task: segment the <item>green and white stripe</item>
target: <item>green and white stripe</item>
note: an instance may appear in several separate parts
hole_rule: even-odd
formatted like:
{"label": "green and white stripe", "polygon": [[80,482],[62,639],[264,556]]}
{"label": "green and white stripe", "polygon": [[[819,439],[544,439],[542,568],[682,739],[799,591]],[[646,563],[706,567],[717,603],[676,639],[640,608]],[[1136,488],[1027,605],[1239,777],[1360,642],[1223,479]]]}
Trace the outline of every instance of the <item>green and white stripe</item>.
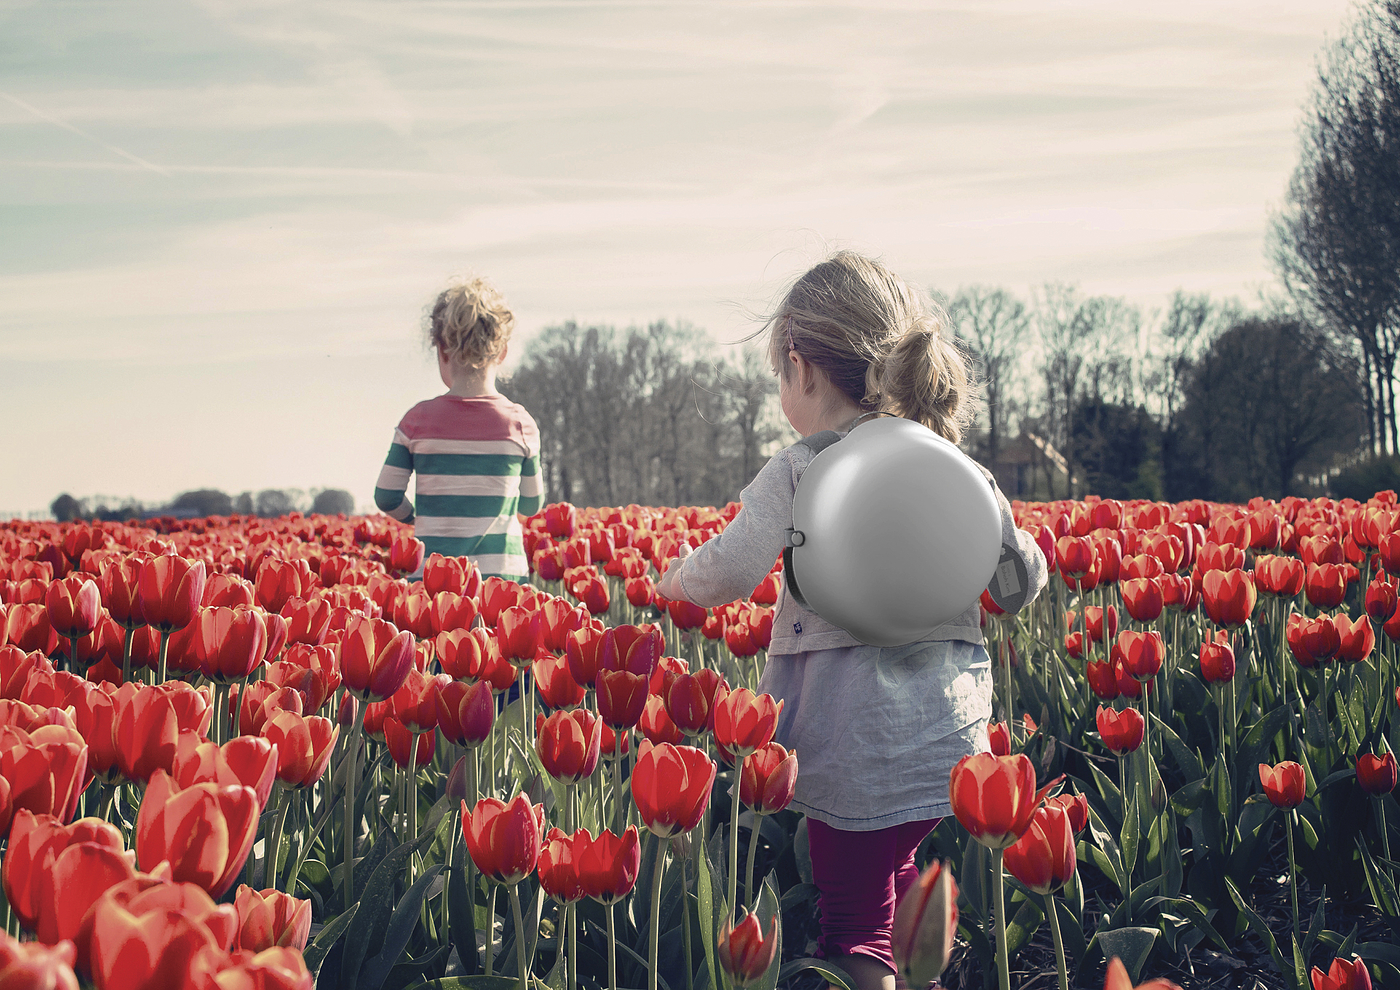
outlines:
{"label": "green and white stripe", "polygon": [[[414,522],[416,536],[424,542],[427,553],[471,557],[484,575],[521,576],[528,574],[522,528],[515,514],[533,515],[540,510],[543,494],[537,453],[522,459],[520,444],[512,440],[471,441],[428,438],[413,440],[397,430],[375,488],[375,505],[395,519]],[[416,505],[405,497],[409,477],[417,472]]]}

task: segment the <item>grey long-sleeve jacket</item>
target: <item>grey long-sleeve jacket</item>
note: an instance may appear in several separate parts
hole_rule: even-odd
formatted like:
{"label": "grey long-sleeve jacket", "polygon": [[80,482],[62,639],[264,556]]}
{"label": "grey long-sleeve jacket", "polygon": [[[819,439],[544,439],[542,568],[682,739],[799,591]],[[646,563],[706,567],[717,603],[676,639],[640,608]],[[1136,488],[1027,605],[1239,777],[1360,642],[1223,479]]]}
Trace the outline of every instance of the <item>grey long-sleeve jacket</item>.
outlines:
{"label": "grey long-sleeve jacket", "polygon": [[[696,605],[712,607],[747,597],[770,572],[784,549],[786,528],[792,525],[792,504],[799,480],[815,454],[800,442],[776,453],[739,495],[742,508],[725,529],[693,552],[681,563],[677,579],[683,596]],[[1016,570],[1025,575],[1024,585],[1015,579],[1003,590],[993,578],[993,596],[1004,610],[1014,614],[1037,596],[1049,580],[1046,560],[1030,534],[1016,527],[1010,504],[985,468],[981,468],[996,492],[1002,520],[1003,558],[1011,557],[1020,563]],[[846,630],[797,605],[784,586],[778,602],[769,653],[786,654],[863,645]],[[960,640],[976,644],[983,643],[978,605],[973,605],[958,617],[934,629],[924,641]]]}

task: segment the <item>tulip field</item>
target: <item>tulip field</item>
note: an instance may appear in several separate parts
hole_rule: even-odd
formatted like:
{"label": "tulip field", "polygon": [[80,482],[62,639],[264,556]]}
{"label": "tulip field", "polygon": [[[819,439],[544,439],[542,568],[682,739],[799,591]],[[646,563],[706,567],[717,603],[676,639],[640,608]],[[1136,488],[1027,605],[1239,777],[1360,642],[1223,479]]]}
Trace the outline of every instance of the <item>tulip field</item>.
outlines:
{"label": "tulip field", "polygon": [[[711,609],[659,598],[655,585],[671,559],[722,531],[740,507],[547,508],[524,521],[529,583],[483,576],[469,558],[427,558],[409,528],[384,517],[221,517],[100,523],[0,522],[0,838],[4,838],[0,988],[588,988],[855,987],[837,961],[814,958],[819,915],[803,817],[788,808],[803,760],[773,739],[782,704],[758,690],[781,583],[781,560],[747,599]],[[1365,502],[1291,498],[1234,505],[1089,499],[1012,505],[1050,564],[1050,585],[1018,615],[1004,615],[983,595],[983,630],[996,682],[990,752],[961,761],[949,780],[953,809],[919,850],[920,881],[898,907],[894,952],[908,986],[1031,988],[1281,987],[1319,990],[1400,985],[1400,808],[1397,804],[1400,507],[1386,491]]]}

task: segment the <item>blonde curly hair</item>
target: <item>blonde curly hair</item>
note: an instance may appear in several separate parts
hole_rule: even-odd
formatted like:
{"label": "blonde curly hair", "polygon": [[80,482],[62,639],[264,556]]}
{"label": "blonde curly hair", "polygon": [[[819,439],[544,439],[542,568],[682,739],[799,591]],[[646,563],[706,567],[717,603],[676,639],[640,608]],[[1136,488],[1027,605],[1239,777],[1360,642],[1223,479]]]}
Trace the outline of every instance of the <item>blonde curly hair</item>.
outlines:
{"label": "blonde curly hair", "polygon": [[515,319],[502,294],[485,278],[473,277],[451,286],[438,295],[425,321],[430,343],[435,347],[439,347],[450,361],[479,370],[499,362],[512,333]]}
{"label": "blonde curly hair", "polygon": [[827,375],[833,385],[864,411],[883,411],[916,421],[953,443],[959,443],[973,419],[980,390],[971,371],[968,356],[953,339],[950,321],[942,308],[877,261],[849,250],[839,251],[798,278],[759,332],[769,331],[769,359],[787,381],[793,373],[786,355],[791,347]]}

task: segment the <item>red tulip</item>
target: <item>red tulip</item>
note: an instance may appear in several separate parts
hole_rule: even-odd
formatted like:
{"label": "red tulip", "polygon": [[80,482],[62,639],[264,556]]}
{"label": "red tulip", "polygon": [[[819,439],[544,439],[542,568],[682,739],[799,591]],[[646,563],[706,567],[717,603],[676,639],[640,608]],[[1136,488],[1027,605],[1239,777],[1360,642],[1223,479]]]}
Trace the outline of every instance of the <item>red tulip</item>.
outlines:
{"label": "red tulip", "polygon": [[1202,598],[1207,614],[1215,624],[1223,626],[1241,625],[1251,617],[1257,600],[1257,594],[1250,574],[1237,568],[1229,570],[1206,570],[1201,579]]}
{"label": "red tulip", "polygon": [[152,774],[138,812],[135,846],[139,862],[148,871],[164,859],[170,861],[173,880],[195,883],[217,899],[227,891],[246,861],[256,834],[260,807],[254,789],[244,786],[221,786],[207,782],[181,789],[165,771],[158,769]]}
{"label": "red tulip", "polygon": [[99,574],[98,583],[103,605],[114,620],[128,630],[145,624],[140,612],[138,589],[139,581],[144,562],[142,558],[132,555],[112,562]]}
{"label": "red tulip", "polygon": [[1123,664],[1130,675],[1141,682],[1149,681],[1155,677],[1160,670],[1165,656],[1165,647],[1160,635],[1156,631],[1144,632],[1124,631],[1118,635],[1117,647],[1121,652]]}
{"label": "red tulip", "polygon": [[1314,967],[1310,974],[1313,990],[1371,990],[1372,985],[1369,972],[1363,960],[1358,957],[1350,961],[1345,961],[1340,958],[1335,958],[1326,974],[1320,968]]}
{"label": "red tulip", "polygon": [[654,694],[648,694],[643,711],[636,726],[646,739],[655,745],[665,742],[675,745],[683,744],[686,737],[668,716],[661,696]]}
{"label": "red tulip", "polygon": [[77,808],[78,799],[87,783],[88,747],[81,735],[71,725],[45,724],[29,730],[13,725],[0,726],[0,777],[7,783],[0,807],[0,826],[8,827],[11,815],[23,808],[37,814],[51,815],[65,822],[72,818]]}
{"label": "red tulip", "polygon": [[1260,781],[1266,795],[1275,806],[1286,809],[1291,809],[1301,804],[1305,796],[1306,779],[1302,766],[1296,762],[1285,761],[1272,768],[1262,763],[1258,765]]}
{"label": "red tulip", "polygon": [[1096,715],[1096,722],[1103,744],[1117,755],[1135,751],[1141,744],[1144,736],[1145,724],[1143,717],[1136,709],[1126,708],[1120,712],[1099,705]]}
{"label": "red tulip", "polygon": [[283,659],[268,666],[265,680],[279,687],[290,687],[302,694],[304,712],[317,712],[328,702],[340,685],[341,677],[333,646],[310,647],[304,644],[292,644],[283,654]]}
{"label": "red tulip", "polygon": [[441,554],[433,553],[427,557],[423,565],[423,582],[425,590],[436,599],[441,593],[449,593],[459,596],[467,594],[467,579],[468,569],[476,566],[469,563],[468,558],[456,557],[445,557]]}
{"label": "red tulip", "polygon": [[436,730],[432,729],[416,734],[413,729],[397,718],[392,716],[385,719],[383,728],[386,745],[394,762],[401,768],[407,769],[411,764],[420,769],[431,762],[436,744]]}
{"label": "red tulip", "polygon": [[279,610],[280,615],[286,620],[288,628],[286,640],[290,644],[301,644],[313,647],[319,646],[323,641],[329,629],[331,617],[331,605],[324,597],[314,597],[308,601],[298,597],[291,597],[286,600]]}
{"label": "red tulip", "polygon": [[145,562],[142,568],[138,583],[139,609],[146,623],[166,634],[189,625],[194,619],[201,601],[205,580],[205,566],[203,561],[191,561],[178,556],[157,556]]}
{"label": "red tulip", "polygon": [[899,975],[909,986],[924,986],[938,979],[946,967],[951,955],[958,922],[958,890],[949,865],[940,861],[933,861],[897,906],[892,933],[892,949]]}
{"label": "red tulip", "polygon": [[546,653],[539,656],[534,662],[532,669],[534,683],[546,705],[552,709],[570,708],[580,704],[585,696],[585,688],[574,680],[570,674],[567,659],[563,657],[555,657]]}
{"label": "red tulip", "polygon": [[552,827],[546,835],[538,857],[537,868],[541,886],[547,895],[562,904],[570,904],[582,899],[584,894],[578,873],[578,866],[575,852],[579,838],[588,836],[587,830],[580,829],[571,837],[556,827]]}
{"label": "red tulip", "polygon": [[1088,821],[1088,806],[1087,797],[1083,794],[1069,794],[1065,793],[1046,799],[1046,807],[1057,807],[1064,811],[1068,817],[1071,827],[1076,834],[1082,832]]}
{"label": "red tulip", "polygon": [[1395,585],[1378,577],[1368,586],[1365,598],[1365,610],[1368,616],[1377,623],[1383,624],[1392,618],[1397,608],[1397,590]]}
{"label": "red tulip", "polygon": [[713,704],[729,692],[722,676],[715,669],[701,668],[693,673],[679,675],[666,687],[664,698],[668,714],[680,731],[689,736],[699,736],[713,727]]}
{"label": "red tulip", "polygon": [[0,613],[0,621],[3,625],[0,629],[0,645],[7,642],[25,653],[37,651],[47,656],[57,650],[58,636],[51,625],[46,607],[39,603],[12,604]]}
{"label": "red tulip", "polygon": [[594,839],[585,829],[574,835],[575,862],[580,885],[584,895],[605,905],[616,903],[631,893],[636,883],[640,862],[640,845],[638,828],[632,824],[619,837],[606,828]]}
{"label": "red tulip", "polygon": [[176,755],[172,762],[171,775],[179,789],[188,788],[200,783],[212,783],[222,786],[242,785],[252,788],[257,796],[260,808],[265,807],[278,773],[280,752],[273,742],[259,736],[241,735],[220,746],[213,742],[202,740],[195,732],[185,731],[178,736]]}
{"label": "red tulip", "polygon": [[341,671],[345,688],[365,702],[386,700],[399,690],[413,667],[415,648],[412,632],[400,632],[394,625],[384,620],[355,616],[347,624],[340,646]]}
{"label": "red tulip", "polygon": [[246,885],[240,885],[236,891],[235,904],[239,925],[235,947],[256,953],[275,946],[303,950],[307,943],[312,916],[310,900],[300,899],[274,889],[256,891]]}
{"label": "red tulip", "polygon": [[647,696],[648,676],[644,674],[635,674],[625,670],[612,670],[600,669],[597,674],[596,687],[596,697],[599,715],[605,723],[616,729],[630,728],[636,725],[645,707]]}
{"label": "red tulip", "polygon": [[586,687],[593,687],[595,683],[605,636],[603,630],[590,627],[571,632],[565,638],[565,651],[571,675],[576,682]]}
{"label": "red tulip", "polygon": [[1123,582],[1120,587],[1126,609],[1131,617],[1138,622],[1153,622],[1161,615],[1164,605],[1161,588],[1155,577],[1137,577]]}
{"label": "red tulip", "polygon": [[776,742],[768,745],[745,758],[741,769],[739,797],[741,801],[759,815],[772,815],[785,809],[793,798],[798,775],[798,761],[795,751],[790,752]]}
{"label": "red tulip", "polygon": [[292,599],[303,599],[310,590],[314,580],[307,562],[280,559],[276,557],[267,557],[257,569],[254,584],[255,603],[270,613],[279,613]]}
{"label": "red tulip", "polygon": [[50,583],[45,596],[45,602],[50,624],[57,634],[71,640],[86,636],[96,628],[102,612],[101,596],[97,584],[83,575],[77,574]]}
{"label": "red tulip", "polygon": [[1393,753],[1387,752],[1379,756],[1368,753],[1361,754],[1357,757],[1356,770],[1357,781],[1363,790],[1372,795],[1384,795],[1395,789],[1397,782],[1397,760]]}
{"label": "red tulip", "polygon": [[979,753],[963,757],[950,773],[950,798],[956,818],[978,842],[993,849],[1004,849],[1013,844],[1028,827],[1033,813],[1054,783],[1037,792],[1035,788],[1035,772],[1030,759],[1023,754],[1006,757],[996,757],[989,753]]}
{"label": "red tulip", "polygon": [[1256,558],[1254,566],[1255,583],[1259,591],[1272,596],[1292,598],[1302,591],[1306,575],[1305,567],[1302,561],[1294,557],[1280,556],[1261,556]]}
{"label": "red tulip", "polygon": [[1227,683],[1233,679],[1236,670],[1235,657],[1226,632],[1220,630],[1213,639],[1204,640],[1200,647],[1198,656],[1203,680],[1209,683]]}
{"label": "red tulip", "polygon": [[229,683],[242,680],[262,663],[267,649],[267,628],[264,613],[251,607],[241,606],[237,608],[214,607],[201,609],[198,615],[195,650],[200,672],[209,679],[219,683]]}
{"label": "red tulip", "polygon": [[436,685],[436,702],[438,723],[446,739],[453,744],[475,748],[481,745],[490,734],[495,718],[495,706],[490,681],[481,681],[468,685],[458,680]]}
{"label": "red tulip", "polygon": [[1316,607],[1323,610],[1335,608],[1344,601],[1347,589],[1347,574],[1342,564],[1324,563],[1309,567],[1305,583],[1305,591],[1308,601]]}
{"label": "red tulip", "polygon": [[1335,657],[1340,662],[1358,662],[1367,659],[1375,645],[1375,634],[1367,615],[1362,615],[1354,622],[1342,611],[1333,616],[1333,623],[1337,630],[1339,642]]}
{"label": "red tulip", "polygon": [[340,729],[329,719],[315,716],[307,717],[288,711],[278,711],[270,714],[262,730],[264,738],[275,747],[277,760],[276,777],[285,785],[291,787],[309,787],[320,780],[328,766]]}
{"label": "red tulip", "polygon": [[1063,536],[1056,542],[1056,552],[1059,572],[1069,578],[1082,578],[1092,570],[1096,555],[1092,541],[1083,537]]}
{"label": "red tulip", "polygon": [[544,635],[543,618],[536,609],[512,606],[503,610],[497,619],[495,628],[502,655],[515,666],[525,668],[531,666],[543,645]]}
{"label": "red tulip", "polygon": [[220,937],[208,925],[184,911],[162,905],[144,911],[133,898],[130,908],[110,898],[111,891],[93,906],[91,925],[91,976],[98,990],[143,990],[153,987],[187,990],[208,987],[226,957]]}
{"label": "red tulip", "polygon": [[432,635],[437,636],[450,631],[471,629],[478,614],[478,609],[475,600],[450,591],[442,591],[432,597],[428,614]]}
{"label": "red tulip", "polygon": [[1117,677],[1113,665],[1108,662],[1091,662],[1087,666],[1086,672],[1090,687],[1096,696],[1102,700],[1112,700],[1118,697],[1120,693]]}
{"label": "red tulip", "polygon": [[1026,886],[1037,893],[1046,894],[1064,885],[1075,874],[1076,864],[1074,830],[1065,811],[1059,807],[1046,805],[1036,811],[1028,828],[1017,842],[1005,850],[1004,861],[1006,869]]}
{"label": "red tulip", "polygon": [[392,570],[407,574],[411,574],[424,565],[425,547],[422,541],[410,536],[406,535],[394,540],[390,547],[388,567]]}
{"label": "red tulip", "polygon": [[517,883],[535,870],[540,846],[540,838],[544,817],[542,805],[532,806],[522,792],[507,805],[494,797],[482,798],[470,812],[462,801],[463,832],[473,861],[482,874],[498,884],[509,885]]}
{"label": "red tulip", "polygon": [[764,933],[755,914],[749,913],[737,927],[730,918],[726,918],[717,935],[716,953],[722,968],[736,986],[746,987],[760,980],[774,963],[777,946],[777,918],[771,919],[768,932]]}
{"label": "red tulip", "polygon": [[122,847],[121,833],[113,826],[96,818],[85,818],[66,826],[49,815],[36,815],[23,808],[16,813],[3,864],[3,883],[8,903],[24,926],[53,940],[73,937],[84,910],[109,886],[136,873]]}
{"label": "red tulip", "polygon": [[1090,639],[1096,642],[1105,642],[1117,635],[1118,627],[1118,617],[1116,608],[1108,605],[1107,612],[1107,624],[1108,630],[1105,635],[1104,609],[1094,606],[1087,606],[1084,610],[1085,622]]}
{"label": "red tulip", "polygon": [[749,689],[740,687],[715,702],[713,717],[714,734],[717,742],[736,757],[741,759],[772,742],[778,719],[785,704],[782,700],[776,702],[770,694],[755,695]]}
{"label": "red tulip", "polygon": [[1178,985],[1165,979],[1151,979],[1135,987],[1122,962],[1118,957],[1114,956],[1109,962],[1104,985],[1104,990],[1183,990]]}
{"label": "red tulip", "polygon": [[644,740],[639,747],[631,778],[632,793],[643,822],[652,832],[662,838],[688,831],[698,824],[707,806],[717,767],[703,751],[689,746],[655,745]]}
{"label": "red tulip", "polygon": [[79,984],[73,968],[76,957],[76,948],[70,940],[64,940],[52,945],[35,942],[22,943],[5,933],[0,933],[0,990],[79,990]]}

